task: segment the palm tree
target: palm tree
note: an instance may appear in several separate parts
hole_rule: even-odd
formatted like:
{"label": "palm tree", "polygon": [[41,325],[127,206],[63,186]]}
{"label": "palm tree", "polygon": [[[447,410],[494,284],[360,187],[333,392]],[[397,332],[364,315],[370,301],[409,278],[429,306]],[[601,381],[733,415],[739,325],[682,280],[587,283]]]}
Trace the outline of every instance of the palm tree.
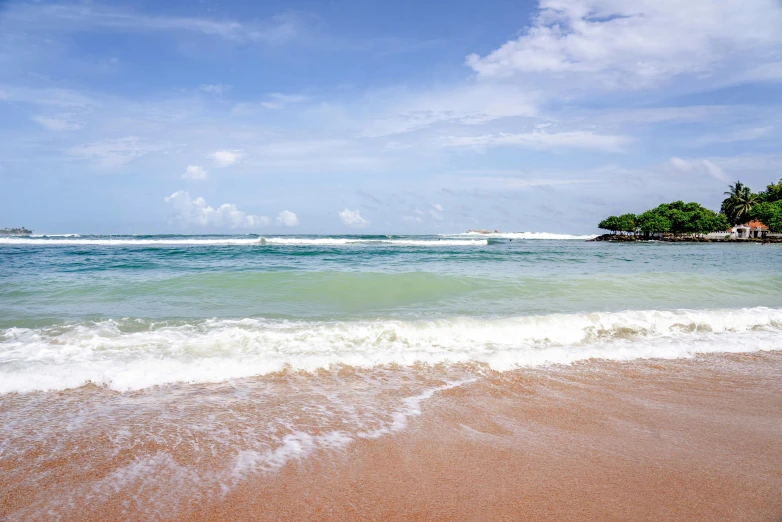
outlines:
{"label": "palm tree", "polygon": [[724,195],[728,196],[729,199],[741,195],[743,191],[747,188],[744,184],[738,181],[734,184],[729,186],[729,191],[724,192]]}
{"label": "palm tree", "polygon": [[733,208],[734,204],[744,189],[744,185],[738,180],[735,184],[729,185],[729,190],[723,193],[726,197],[721,204],[721,211],[728,219],[731,225],[737,224],[735,217]]}
{"label": "palm tree", "polygon": [[758,197],[756,194],[752,193],[749,187],[741,186],[740,192],[731,196],[729,206],[730,212],[729,216],[732,216],[734,222],[739,223],[747,221],[752,208],[758,201]]}

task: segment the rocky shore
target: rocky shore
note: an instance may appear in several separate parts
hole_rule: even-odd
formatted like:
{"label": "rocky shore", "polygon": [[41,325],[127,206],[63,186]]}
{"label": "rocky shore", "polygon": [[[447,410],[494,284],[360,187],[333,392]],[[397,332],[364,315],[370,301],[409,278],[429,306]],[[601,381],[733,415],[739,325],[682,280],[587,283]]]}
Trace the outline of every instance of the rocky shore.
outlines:
{"label": "rocky shore", "polygon": [[725,243],[757,243],[761,244],[772,243],[782,243],[782,237],[768,238],[762,239],[758,238],[740,239],[711,238],[684,236],[670,236],[659,238],[647,239],[631,235],[609,234],[604,234],[586,241],[634,242],[660,241],[665,242],[678,242]]}

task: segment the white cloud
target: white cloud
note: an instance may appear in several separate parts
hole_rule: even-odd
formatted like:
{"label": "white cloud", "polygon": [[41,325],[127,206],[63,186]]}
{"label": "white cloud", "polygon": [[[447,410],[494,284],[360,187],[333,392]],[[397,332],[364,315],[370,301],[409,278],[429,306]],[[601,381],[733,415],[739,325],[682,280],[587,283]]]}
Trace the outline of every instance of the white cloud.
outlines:
{"label": "white cloud", "polygon": [[412,224],[419,223],[423,220],[420,217],[416,216],[402,216],[402,221],[408,224]]}
{"label": "white cloud", "polygon": [[203,91],[214,94],[219,95],[228,90],[229,86],[222,84],[200,84],[199,89]]}
{"label": "white cloud", "polygon": [[767,172],[773,176],[776,176],[782,164],[782,155],[778,154],[770,154],[768,155],[759,154],[755,155],[719,156],[708,157],[708,160],[721,166],[731,172]]}
{"label": "white cloud", "polygon": [[43,106],[56,107],[66,110],[73,111],[82,111],[91,109],[98,105],[97,100],[80,92],[65,89],[53,88],[40,89],[25,87],[9,87],[9,89],[0,92],[0,99],[5,99],[20,102]]}
{"label": "white cloud", "polygon": [[429,211],[430,216],[437,221],[441,221],[443,218],[443,214],[444,210],[442,206],[438,203],[431,203],[430,206],[432,207]]}
{"label": "white cloud", "polygon": [[146,144],[136,137],[128,137],[124,138],[102,140],[87,144],[72,147],[66,150],[69,155],[81,159],[88,159],[93,160],[102,166],[109,167],[119,166],[127,163],[136,158],[153,151],[161,150],[163,146]]}
{"label": "white cloud", "polygon": [[691,172],[693,169],[693,162],[676,157],[672,157],[670,160],[670,164],[677,170],[683,172]]}
{"label": "white cloud", "polygon": [[363,144],[355,141],[331,139],[314,140],[270,141],[262,145],[255,145],[250,149],[252,156],[252,166],[266,170],[310,169],[315,168],[321,172],[334,172],[343,173],[349,170],[366,172],[370,170],[387,167],[387,161],[385,157],[362,148]]}
{"label": "white cloud", "polygon": [[693,159],[687,160],[676,157],[672,157],[669,162],[673,169],[679,172],[700,174],[704,173],[720,181],[724,182],[729,180],[729,176],[724,172],[722,168],[708,159]]}
{"label": "white cloud", "polygon": [[261,106],[268,109],[282,109],[289,105],[301,103],[309,100],[309,97],[301,95],[288,95],[280,93],[273,93],[268,96],[268,100],[260,103]]}
{"label": "white cloud", "polygon": [[216,166],[221,168],[230,166],[240,161],[244,155],[241,150],[221,150],[208,155],[215,162]]}
{"label": "white cloud", "polygon": [[207,179],[208,172],[202,167],[197,165],[188,165],[185,174],[182,175],[182,179],[195,180],[203,180]]}
{"label": "white cloud", "polygon": [[276,223],[280,226],[289,227],[294,227],[298,225],[298,218],[296,214],[288,210],[284,210],[279,213],[276,219]]}
{"label": "white cloud", "polygon": [[67,120],[67,119],[59,117],[54,117],[34,116],[33,120],[48,130],[57,132],[64,131],[74,131],[82,128],[81,124]]}
{"label": "white cloud", "polygon": [[361,216],[359,210],[353,211],[346,208],[338,213],[340,219],[343,224],[349,227],[356,228],[363,228],[369,225],[371,223]]}
{"label": "white cloud", "polygon": [[42,26],[49,31],[73,32],[98,29],[106,29],[117,32],[122,31],[135,33],[156,31],[163,32],[187,32],[216,37],[238,42],[263,42],[269,44],[279,44],[294,39],[300,32],[300,22],[294,14],[290,13],[276,17],[264,23],[242,23],[231,20],[218,20],[207,18],[168,16],[152,16],[139,14],[129,10],[98,5],[72,3],[42,5],[22,4],[4,12],[4,16],[14,24],[34,24],[38,27]]}
{"label": "white cloud", "polygon": [[466,147],[480,149],[499,146],[517,146],[536,149],[577,148],[599,150],[610,152],[620,152],[625,144],[629,142],[629,138],[622,136],[597,134],[587,131],[576,131],[553,133],[538,131],[515,134],[505,133],[477,136],[447,136],[442,138],[442,145],[449,147]]}
{"label": "white cloud", "polygon": [[716,179],[722,181],[728,181],[729,178],[723,170],[717,165],[708,160],[703,160],[703,165],[706,169],[709,174]]}
{"label": "white cloud", "polygon": [[176,219],[185,224],[209,227],[249,228],[268,225],[270,222],[269,217],[250,215],[240,210],[233,204],[226,203],[216,208],[207,205],[206,201],[201,197],[192,199],[188,191],[180,190],[164,198],[164,201],[174,209]]}
{"label": "white cloud", "polygon": [[766,137],[774,130],[774,126],[765,126],[752,128],[742,129],[727,133],[703,136],[696,141],[696,145],[703,145],[717,143],[728,143],[746,141],[754,141]]}
{"label": "white cloud", "polygon": [[685,2],[674,0],[540,0],[538,14],[531,26],[519,37],[509,41],[484,57],[472,53],[465,61],[482,77],[506,77],[520,73],[585,74],[593,81],[612,85],[647,86],[680,74],[707,75],[729,62],[745,69],[762,62],[777,62],[772,49],[782,41],[782,10],[779,3],[772,0],[759,0],[714,2],[710,0],[689,0]]}
{"label": "white cloud", "polygon": [[383,106],[377,110],[380,114],[365,127],[363,134],[368,137],[378,137],[409,132],[443,122],[470,125],[480,124],[507,117],[533,116],[537,114],[536,103],[538,95],[527,89],[512,85],[491,83],[470,82],[454,88],[440,89],[422,93],[394,92],[380,96],[375,102]]}
{"label": "white cloud", "polygon": [[554,179],[553,176],[557,173],[551,173],[552,177],[544,178],[529,178],[517,177],[521,174],[512,175],[491,176],[468,176],[456,178],[458,187],[472,190],[477,189],[506,191],[523,191],[533,189],[539,187],[551,187],[590,183],[597,183],[598,179]]}

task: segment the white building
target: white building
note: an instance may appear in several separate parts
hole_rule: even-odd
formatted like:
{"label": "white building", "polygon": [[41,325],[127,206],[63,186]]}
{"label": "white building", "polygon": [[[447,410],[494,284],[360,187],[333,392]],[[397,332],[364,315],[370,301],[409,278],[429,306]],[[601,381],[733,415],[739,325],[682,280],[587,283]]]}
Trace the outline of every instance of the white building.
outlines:
{"label": "white building", "polygon": [[768,234],[768,228],[761,221],[753,220],[745,224],[736,226],[731,229],[731,237],[737,239],[759,239],[766,238]]}

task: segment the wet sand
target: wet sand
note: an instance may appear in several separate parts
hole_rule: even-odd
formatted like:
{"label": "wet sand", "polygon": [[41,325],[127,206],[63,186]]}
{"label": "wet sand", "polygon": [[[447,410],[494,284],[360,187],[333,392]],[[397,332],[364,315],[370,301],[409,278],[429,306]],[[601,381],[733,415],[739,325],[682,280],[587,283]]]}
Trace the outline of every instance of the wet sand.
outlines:
{"label": "wet sand", "polygon": [[[436,392],[407,411],[404,426],[375,437],[354,435],[348,442],[317,445],[275,467],[256,470],[211,482],[206,478],[248,442],[232,442],[216,449],[214,433],[188,434],[182,428],[185,418],[194,425],[212,420],[225,406],[204,406],[221,393],[219,386],[158,388],[157,413],[147,403],[100,410],[91,430],[55,430],[36,439],[38,446],[0,464],[0,517],[15,520],[61,516],[63,520],[133,520],[152,519],[197,520],[721,520],[782,521],[782,352],[761,352],[753,354],[704,356],[693,360],[614,362],[592,361],[571,366],[497,373],[478,367],[458,369],[473,381]],[[253,409],[259,401],[248,395],[237,400],[221,427],[227,435],[254,425],[261,432],[260,417],[291,410],[295,398],[275,389],[275,402]],[[375,392],[363,404],[376,408],[448,380],[454,369],[423,369],[380,399]],[[16,416],[44,406],[59,416],[58,407],[72,408],[75,394],[39,394],[34,405],[28,397],[0,398],[0,412]],[[112,450],[111,430],[155,423],[153,433],[180,433],[163,439],[140,434],[120,451]],[[140,456],[160,454],[165,449],[176,464],[144,468],[134,475],[116,473]],[[177,394],[171,404],[185,404],[194,393],[206,398],[177,421],[159,400]],[[330,412],[318,426],[296,414],[290,418],[309,426],[313,437],[329,433],[342,421]],[[104,404],[122,394],[82,390],[77,400]],[[338,386],[347,402],[353,396],[344,387],[360,389],[363,381],[346,370]],[[68,443],[77,446],[63,459],[47,458],[46,452]],[[69,491],[83,491],[52,510],[50,499]],[[197,451],[175,445],[189,436],[201,445]],[[282,386],[290,387],[289,377],[277,376]],[[207,458],[202,458],[206,443],[214,445]],[[295,377],[330,381],[333,376]],[[36,487],[21,486],[34,475]]]}

